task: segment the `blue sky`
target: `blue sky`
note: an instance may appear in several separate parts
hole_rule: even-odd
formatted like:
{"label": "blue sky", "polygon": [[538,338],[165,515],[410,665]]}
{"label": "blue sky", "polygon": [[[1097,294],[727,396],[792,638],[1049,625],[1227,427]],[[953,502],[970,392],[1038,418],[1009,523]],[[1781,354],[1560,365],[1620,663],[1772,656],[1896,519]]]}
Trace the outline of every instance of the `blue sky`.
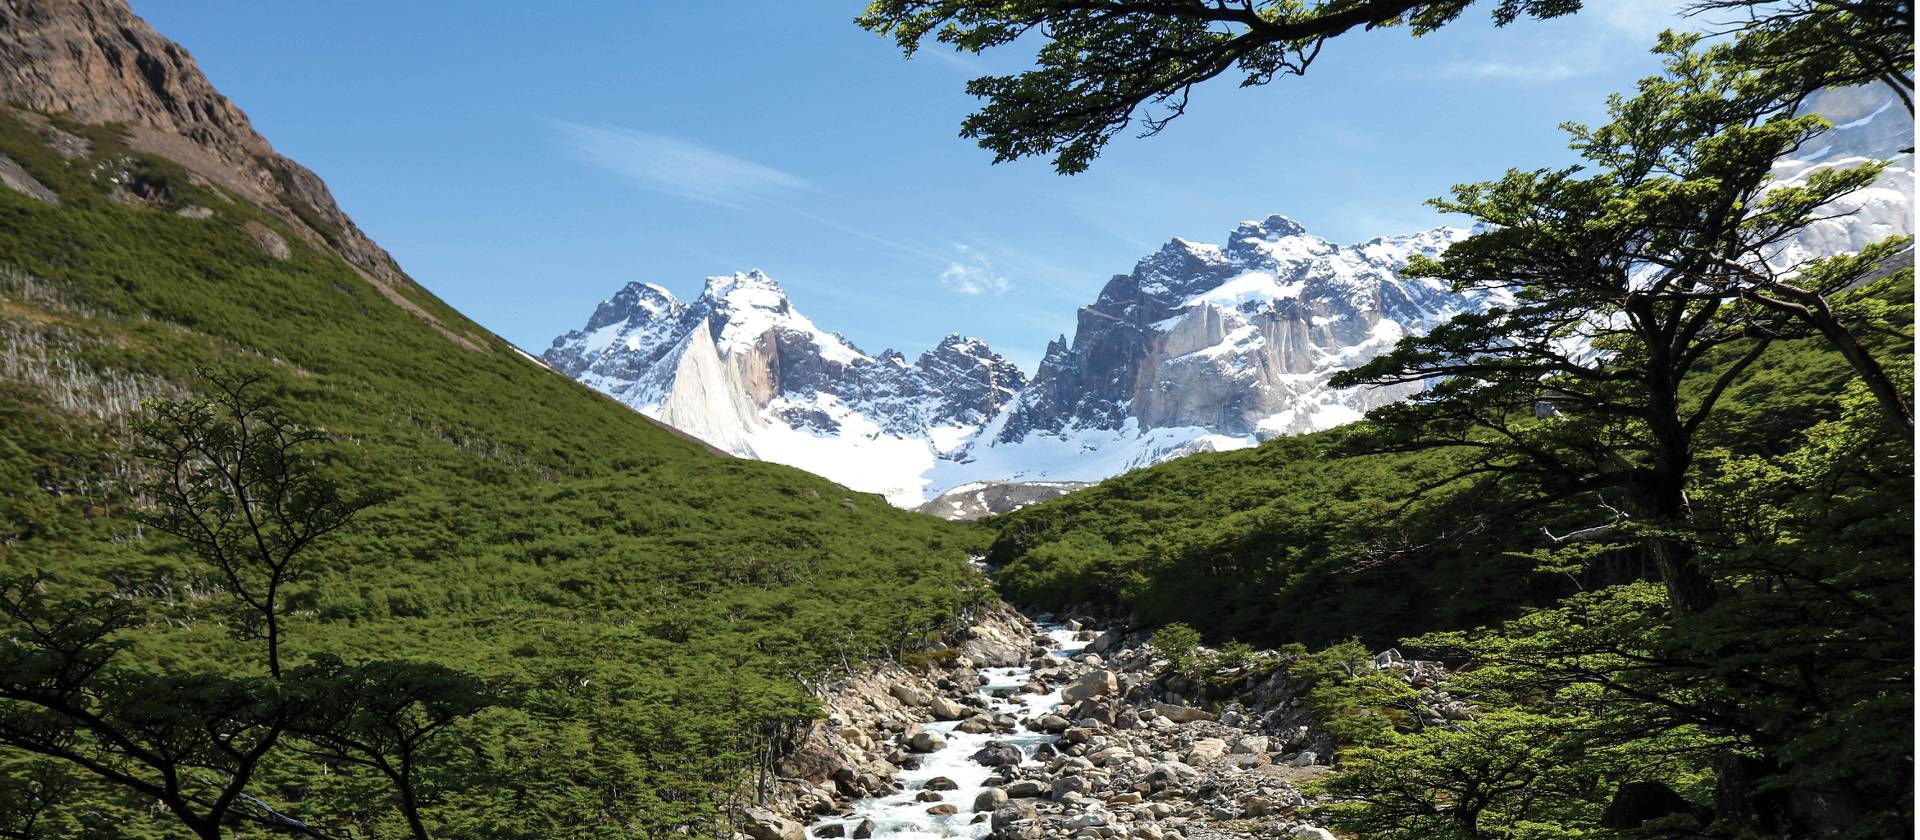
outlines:
{"label": "blue sky", "polygon": [[1017,70],[1027,55],[958,56],[933,50],[904,62],[891,43],[851,24],[861,2],[729,0],[725,2],[402,3],[359,0],[290,4],[134,0],[135,11],[185,47],[278,149],[320,173],[346,210],[420,282],[490,329],[536,353],[587,318],[596,303],[630,280],[653,281],[691,299],[706,276],[759,267],[780,280],[803,313],[873,353],[890,346],[914,355],[950,331],[980,336],[1028,369],[1106,280],[1174,236],[1219,243],[1237,221],[1282,212],[1329,239],[1349,243],[1445,222],[1420,203],[1457,183],[1569,160],[1558,123],[1599,117],[1605,97],[1656,69],[1646,50],[1678,2],[1600,0],[1573,18],[1492,28],[1484,1],[1448,30],[1416,40],[1397,30],[1350,34],[1331,43],[1307,76],[1246,90],[1225,79],[1199,90],[1188,115],[1151,140],[1117,139],[1086,175],[1058,177],[1043,159],[990,167],[991,155],[956,134],[975,104],[962,85],[980,72]]}

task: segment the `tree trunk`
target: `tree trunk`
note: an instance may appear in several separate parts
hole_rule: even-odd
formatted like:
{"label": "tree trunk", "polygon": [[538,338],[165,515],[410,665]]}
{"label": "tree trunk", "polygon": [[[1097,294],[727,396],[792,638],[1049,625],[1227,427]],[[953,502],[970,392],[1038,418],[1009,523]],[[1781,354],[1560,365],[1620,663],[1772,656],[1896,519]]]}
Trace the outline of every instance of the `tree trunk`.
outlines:
{"label": "tree trunk", "polygon": [[1818,329],[1854,369],[1874,396],[1886,414],[1891,425],[1909,439],[1913,438],[1915,430],[1910,406],[1892,379],[1863,344],[1823,306],[1809,307]]}
{"label": "tree trunk", "polygon": [[[1697,552],[1693,545],[1683,540],[1662,536],[1650,538],[1648,548],[1668,593],[1670,604],[1677,615],[1696,615],[1705,611],[1717,601],[1717,594],[1712,580],[1699,566]],[[1661,524],[1679,524],[1682,520],[1663,522],[1655,521]]]}
{"label": "tree trunk", "polygon": [[1784,835],[1789,827],[1783,795],[1777,791],[1761,792],[1757,789],[1766,777],[1777,772],[1777,767],[1772,762],[1730,754],[1721,759],[1716,770],[1715,810],[1716,824],[1723,828],[1744,829],[1766,835]]}
{"label": "tree trunk", "polygon": [[419,809],[410,785],[401,787],[400,795],[402,800],[402,808],[412,834],[416,840],[431,840],[428,832],[419,814]]}
{"label": "tree trunk", "polygon": [[[1648,476],[1636,487],[1638,512],[1645,523],[1658,531],[1646,539],[1648,552],[1667,590],[1670,606],[1676,615],[1696,615],[1705,611],[1718,599],[1713,579],[1700,566],[1697,547],[1683,533],[1690,527],[1691,515],[1685,488],[1692,453],[1690,436],[1676,412],[1659,410],[1674,405],[1678,400],[1660,400],[1657,391],[1651,427],[1657,442],[1653,452],[1655,461]],[[1675,530],[1684,532],[1678,535],[1666,532]]]}
{"label": "tree trunk", "polygon": [[1767,290],[1778,294],[1788,301],[1753,293],[1750,297],[1762,304],[1810,323],[1835,350],[1841,354],[1860,377],[1886,413],[1890,424],[1910,440],[1915,432],[1910,404],[1897,385],[1862,342],[1835,316],[1824,297],[1811,291],[1776,282],[1765,285]]}

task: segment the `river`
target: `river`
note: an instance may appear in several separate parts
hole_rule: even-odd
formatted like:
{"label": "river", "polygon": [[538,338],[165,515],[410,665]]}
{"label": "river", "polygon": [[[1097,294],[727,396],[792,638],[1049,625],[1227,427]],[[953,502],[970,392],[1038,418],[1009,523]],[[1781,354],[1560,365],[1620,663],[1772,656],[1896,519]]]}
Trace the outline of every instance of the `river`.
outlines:
{"label": "river", "polygon": [[[983,837],[990,831],[987,821],[972,822],[978,815],[971,810],[975,800],[985,789],[992,770],[969,758],[991,740],[1012,744],[1021,749],[1026,763],[1033,763],[1036,750],[1043,744],[1057,740],[1057,736],[1028,731],[1023,724],[1050,711],[1062,703],[1060,686],[1044,694],[1020,693],[1032,677],[1035,669],[1024,666],[978,669],[985,682],[978,690],[995,715],[1012,714],[1024,726],[1014,732],[972,734],[956,731],[959,721],[926,723],[923,728],[940,736],[946,743],[942,749],[921,756],[920,768],[900,771],[894,778],[904,786],[899,793],[854,801],[852,815],[820,821],[808,833],[815,838],[825,826],[843,826],[847,837],[866,819],[874,821],[873,837],[906,840],[930,838]],[[1064,660],[1080,652],[1088,643],[1075,640],[1076,632],[1059,625],[1041,625],[1052,644],[1051,654]],[[957,784],[954,790],[940,792],[940,802],[919,802],[916,798],[934,778],[945,778]],[[952,804],[960,810],[954,815],[933,815],[927,811],[938,804]]]}

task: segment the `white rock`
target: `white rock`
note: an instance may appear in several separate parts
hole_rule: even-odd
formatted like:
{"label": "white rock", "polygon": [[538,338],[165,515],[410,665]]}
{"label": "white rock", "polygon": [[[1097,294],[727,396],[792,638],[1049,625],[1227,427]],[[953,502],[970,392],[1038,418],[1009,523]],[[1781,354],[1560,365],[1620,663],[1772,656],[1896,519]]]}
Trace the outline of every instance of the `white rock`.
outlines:
{"label": "white rock", "polygon": [[1117,676],[1112,671],[1096,670],[1084,675],[1062,691],[1062,699],[1069,703],[1075,703],[1098,696],[1114,696],[1118,690]]}

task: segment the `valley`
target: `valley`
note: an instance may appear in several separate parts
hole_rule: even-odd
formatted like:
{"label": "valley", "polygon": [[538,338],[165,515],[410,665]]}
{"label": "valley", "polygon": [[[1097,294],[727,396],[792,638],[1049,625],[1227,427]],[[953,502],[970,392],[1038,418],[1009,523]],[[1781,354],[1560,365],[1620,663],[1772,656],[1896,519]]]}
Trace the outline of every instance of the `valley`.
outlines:
{"label": "valley", "polygon": [[[889,215],[956,179],[1016,204],[1025,169],[947,179],[850,90],[871,57],[679,7],[595,8],[637,26],[588,32],[561,6],[431,18],[421,42],[417,7],[227,10],[229,27],[261,15],[341,14],[370,56],[418,62],[408,130],[460,136],[408,177],[459,172],[434,227],[413,228],[363,192],[394,230],[462,231],[408,252],[574,272],[500,229],[535,230],[550,190],[583,214],[605,210],[534,161],[535,189],[473,151],[514,131],[460,120],[461,85],[554,108],[528,123],[626,155],[594,176],[653,191],[629,254],[698,254],[711,276],[628,267],[584,321],[537,354],[429,290],[352,219],[319,174],[279,152],[191,54],[120,0],[0,0],[0,836],[25,840],[582,840],[1229,840],[1876,839],[1913,834],[1914,217],[1912,84],[1911,10],[1814,5],[1714,39],[1662,36],[1657,71],[1606,102],[1601,123],[1564,125],[1568,167],[1522,156],[1433,202],[1457,224],[1338,243],[1279,213],[1243,221],[1214,242],[1172,237],[1134,262],[1069,267],[1094,279],[1057,314],[978,262],[973,298],[1057,327],[1032,370],[946,324],[928,349],[872,351],[807,314],[773,275],[662,233],[685,216],[736,224],[883,182]],[[980,53],[1040,47],[1027,69],[975,78],[963,134],[1004,163],[1039,154],[1072,175],[1151,106],[1150,135],[1184,112],[1196,65],[1263,87],[1338,39],[1441,29],[1468,6],[877,0],[858,19],[888,51],[960,47],[937,71],[974,73]],[[701,119],[775,127],[778,152],[852,162],[803,176],[653,132],[574,124],[562,112],[614,88],[673,119],[668,87],[583,82],[593,62],[736,81],[767,100],[696,100]],[[317,82],[290,101],[389,155],[393,136],[360,130],[367,76],[308,79],[251,42],[219,54],[238,92]],[[872,126],[874,149],[812,145],[786,100],[820,93]],[[777,80],[742,47],[668,61],[693,22],[775,52]],[[1599,14],[1538,5],[1493,9],[1495,26]],[[315,125],[278,110],[272,123],[309,142]],[[1158,212],[1180,203],[1144,188],[1131,199]],[[1284,125],[1310,134],[1332,111]]]}

